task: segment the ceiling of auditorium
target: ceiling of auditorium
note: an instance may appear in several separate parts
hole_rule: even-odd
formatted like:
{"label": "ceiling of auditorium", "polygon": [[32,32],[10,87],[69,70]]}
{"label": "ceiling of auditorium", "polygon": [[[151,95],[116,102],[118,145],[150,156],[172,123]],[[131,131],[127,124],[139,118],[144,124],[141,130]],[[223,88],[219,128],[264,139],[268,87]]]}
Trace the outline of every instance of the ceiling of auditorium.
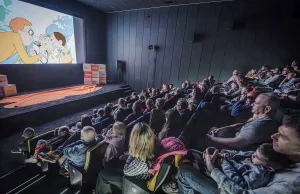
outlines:
{"label": "ceiling of auditorium", "polygon": [[228,1],[232,1],[230,0],[77,0],[90,6],[100,10],[104,12],[112,12],[129,10],[156,7],[170,6],[188,4],[202,3],[209,2]]}

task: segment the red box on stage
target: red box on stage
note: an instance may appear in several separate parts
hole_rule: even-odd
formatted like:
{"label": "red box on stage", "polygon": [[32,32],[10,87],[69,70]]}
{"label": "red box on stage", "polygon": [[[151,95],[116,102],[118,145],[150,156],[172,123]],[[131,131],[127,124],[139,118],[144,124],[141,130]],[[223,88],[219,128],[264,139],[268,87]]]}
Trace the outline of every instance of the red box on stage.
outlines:
{"label": "red box on stage", "polygon": [[93,83],[92,82],[92,78],[84,78],[84,85],[92,85]]}
{"label": "red box on stage", "polygon": [[91,66],[91,70],[94,71],[99,71],[99,65],[97,64],[92,64]]}
{"label": "red box on stage", "polygon": [[84,78],[92,78],[92,72],[84,72]]}

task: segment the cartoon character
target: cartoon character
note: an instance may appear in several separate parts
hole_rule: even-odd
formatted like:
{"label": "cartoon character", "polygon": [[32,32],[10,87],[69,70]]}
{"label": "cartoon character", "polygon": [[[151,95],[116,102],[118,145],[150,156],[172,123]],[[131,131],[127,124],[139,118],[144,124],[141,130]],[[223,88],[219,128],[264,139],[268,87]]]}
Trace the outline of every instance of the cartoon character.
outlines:
{"label": "cartoon character", "polygon": [[42,56],[37,55],[33,56],[29,56],[25,50],[24,46],[29,46],[33,42],[33,38],[34,32],[31,27],[32,26],[31,22],[30,22],[24,18],[15,18],[10,21],[10,28],[13,32],[4,32],[0,33],[0,62],[2,62],[10,58],[17,53],[19,54],[19,57],[15,63],[19,61],[20,59],[22,60],[24,64],[31,64],[35,63],[39,61],[45,62],[47,60]]}
{"label": "cartoon character", "polygon": [[66,64],[72,64],[72,58],[70,54],[70,51],[66,48],[65,47],[66,43],[66,39],[64,35],[58,32],[54,32],[50,37],[50,44],[57,49],[58,52],[59,53],[55,56],[60,59],[61,63]]}

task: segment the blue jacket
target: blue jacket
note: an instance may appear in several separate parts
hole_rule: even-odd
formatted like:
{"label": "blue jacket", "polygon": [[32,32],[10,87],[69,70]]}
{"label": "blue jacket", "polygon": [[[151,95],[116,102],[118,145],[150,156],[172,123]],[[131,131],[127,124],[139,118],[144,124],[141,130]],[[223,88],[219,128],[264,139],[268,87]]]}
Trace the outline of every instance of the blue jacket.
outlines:
{"label": "blue jacket", "polygon": [[232,107],[231,114],[231,116],[239,116],[243,118],[249,118],[254,114],[251,111],[252,107],[251,104],[248,104],[244,101],[239,101],[235,103],[234,103]]}
{"label": "blue jacket", "polygon": [[82,140],[79,140],[67,146],[63,149],[63,155],[65,155],[69,163],[69,164],[73,164],[75,166],[79,167],[83,167],[85,164],[86,158],[86,154],[87,150],[98,142],[99,142],[99,138],[96,137],[96,140],[88,144],[83,142]]}

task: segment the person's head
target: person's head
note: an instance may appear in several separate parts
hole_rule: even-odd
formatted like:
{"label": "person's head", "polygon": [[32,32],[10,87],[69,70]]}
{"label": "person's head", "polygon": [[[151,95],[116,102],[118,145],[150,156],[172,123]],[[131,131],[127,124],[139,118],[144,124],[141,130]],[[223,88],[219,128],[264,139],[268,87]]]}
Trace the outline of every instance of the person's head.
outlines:
{"label": "person's head", "polygon": [[82,129],[82,123],[81,122],[77,122],[76,124],[76,128],[80,130]]}
{"label": "person's head", "polygon": [[81,140],[85,143],[90,143],[94,141],[95,141],[96,135],[97,135],[95,129],[93,127],[89,126],[85,126],[81,131]]}
{"label": "person's head", "polygon": [[191,84],[189,80],[185,80],[185,82],[187,85],[188,86],[192,85]]}
{"label": "person's head", "polygon": [[131,97],[133,99],[137,99],[138,97],[136,92],[132,92]]}
{"label": "person's head", "polygon": [[258,95],[253,104],[252,109],[252,113],[253,113],[257,114],[258,118],[260,116],[268,115],[269,116],[273,116],[273,114],[275,114],[280,106],[280,102],[278,97],[276,95],[269,93],[264,93],[259,95]]}
{"label": "person's head", "polygon": [[19,34],[22,40],[24,46],[29,46],[33,42],[33,38],[34,32],[31,27],[32,25],[33,24],[24,18],[18,17],[13,19],[12,19],[9,24],[11,31]]}
{"label": "person's head", "polygon": [[107,105],[105,106],[104,107],[104,116],[110,116],[112,112],[112,107],[108,105]]}
{"label": "person's head", "polygon": [[154,104],[154,103],[152,99],[147,99],[146,102],[146,107],[149,109],[153,108]]}
{"label": "person's head", "polygon": [[107,107],[108,106],[112,108],[115,106],[111,103],[107,103]]}
{"label": "person's head", "polygon": [[23,132],[22,137],[26,140],[30,139],[35,136],[35,130],[32,128],[31,127],[27,127]]}
{"label": "person's head", "polygon": [[162,109],[163,108],[165,104],[165,100],[161,98],[157,98],[155,103],[155,107],[158,109]]}
{"label": "person's head", "polygon": [[214,76],[213,75],[209,75],[208,77],[208,81],[212,82],[214,80]]}
{"label": "person's head", "polygon": [[241,90],[241,95],[247,95],[251,90],[251,88],[246,86],[243,86]]}
{"label": "person's head", "polygon": [[147,91],[150,95],[152,93],[152,89],[150,88],[148,88]]}
{"label": "person's head", "polygon": [[280,169],[286,167],[290,164],[288,157],[280,153],[275,151],[272,143],[265,143],[261,145],[260,145],[258,149],[256,151],[251,157],[252,161],[253,164],[262,166],[266,168],[270,171],[275,171],[276,169]]}
{"label": "person's head", "polygon": [[145,123],[141,122],[134,125],[130,136],[129,147],[129,153],[131,156],[139,159],[145,161],[148,159],[152,159],[154,158],[156,137],[152,129]]}
{"label": "person's head", "polygon": [[239,88],[239,86],[236,82],[232,82],[231,85],[231,89],[235,89]]}
{"label": "person's head", "polygon": [[144,100],[145,102],[146,98],[144,95],[140,95],[139,97],[139,101],[143,102]]}
{"label": "person's head", "polygon": [[130,96],[129,96],[125,98],[125,101],[128,102],[131,100]]}
{"label": "person's head", "polygon": [[180,98],[177,102],[176,107],[177,111],[179,111],[184,110],[188,108],[188,103],[185,98]]}
{"label": "person's head", "polygon": [[262,66],[261,69],[261,70],[265,71],[268,70],[268,64],[267,66],[266,64]]}
{"label": "person's head", "polygon": [[253,104],[254,103],[256,98],[257,98],[258,94],[259,93],[255,91],[251,91],[246,94],[247,95],[246,102],[248,104]]}
{"label": "person's head", "polygon": [[118,102],[118,106],[121,108],[127,107],[126,106],[126,102],[124,98],[119,98]]}
{"label": "person's head", "polygon": [[164,98],[167,100],[171,98],[171,96],[168,92],[167,95],[166,93]]}
{"label": "person's head", "polygon": [[293,63],[291,65],[294,69],[297,65],[298,67],[298,62],[299,61],[295,60],[291,62]]}
{"label": "person's head", "polygon": [[143,89],[141,93],[142,95],[146,95],[147,93],[146,89]]}
{"label": "person's head", "polygon": [[238,75],[239,74],[238,70],[234,70],[232,74],[233,75]]}
{"label": "person's head", "polygon": [[158,93],[159,95],[160,91],[157,87],[156,92],[157,95]]}
{"label": "person's head", "polygon": [[282,75],[287,76],[290,71],[290,68],[288,67],[284,67],[282,71]]}
{"label": "person's head", "polygon": [[289,80],[295,77],[296,77],[297,74],[296,71],[290,71],[287,76],[288,81]]}
{"label": "person's head", "polygon": [[127,106],[127,108],[131,109],[133,106],[133,104],[132,103],[128,103]]}
{"label": "person's head", "polygon": [[50,37],[50,42],[53,46],[57,48],[61,48],[65,46],[66,44],[66,39],[64,35],[59,32],[54,32]]}
{"label": "person's head", "polygon": [[195,100],[200,100],[200,99],[202,95],[201,96],[202,93],[200,88],[195,87],[194,89],[193,87],[192,94],[192,98]]}
{"label": "person's head", "polygon": [[91,118],[86,114],[84,114],[83,116],[82,114],[81,120],[82,128],[86,126],[92,126]]}
{"label": "person's head", "polygon": [[98,110],[97,109],[93,109],[93,113],[94,115],[97,114]]}
{"label": "person's head", "polygon": [[142,106],[141,102],[138,101],[134,102],[134,103],[132,107],[133,112],[138,113],[142,112]]}
{"label": "person's head", "polygon": [[125,138],[126,134],[126,125],[124,123],[120,122],[115,122],[113,125],[112,130],[112,134],[115,136],[122,137],[120,138]]}
{"label": "person's head", "polygon": [[183,89],[186,88],[188,86],[186,82],[185,82],[184,83],[183,82],[181,86]]}
{"label": "person's head", "polygon": [[280,69],[279,68],[275,68],[273,71],[273,75],[274,74],[276,75],[280,73]]}
{"label": "person's head", "polygon": [[63,127],[59,127],[58,132],[58,136],[62,137],[68,135],[69,134],[69,130],[70,130],[68,126],[61,126]]}
{"label": "person's head", "polygon": [[273,146],[274,150],[285,155],[289,156],[289,158],[297,162],[300,162],[300,120],[299,116],[291,116],[287,121],[280,126],[277,133],[271,136],[273,140]]}
{"label": "person's head", "polygon": [[169,84],[169,88],[172,89],[174,87],[173,84]]}
{"label": "person's head", "polygon": [[238,86],[238,87],[242,87],[245,86],[245,81],[244,77],[240,76],[239,75],[236,81],[236,82]]}
{"label": "person's head", "polygon": [[104,109],[103,108],[99,108],[97,112],[97,114],[100,116],[98,117],[103,117],[104,115]]}
{"label": "person's head", "polygon": [[116,122],[119,122],[117,121],[122,122],[123,122],[122,113],[122,112],[118,110],[116,111],[115,111],[113,115],[115,123]]}
{"label": "person's head", "polygon": [[162,129],[159,133],[158,135],[158,139],[161,140],[166,137],[167,134],[169,130],[175,130],[181,127],[180,118],[179,112],[173,109],[169,109],[165,114],[165,123]]}

